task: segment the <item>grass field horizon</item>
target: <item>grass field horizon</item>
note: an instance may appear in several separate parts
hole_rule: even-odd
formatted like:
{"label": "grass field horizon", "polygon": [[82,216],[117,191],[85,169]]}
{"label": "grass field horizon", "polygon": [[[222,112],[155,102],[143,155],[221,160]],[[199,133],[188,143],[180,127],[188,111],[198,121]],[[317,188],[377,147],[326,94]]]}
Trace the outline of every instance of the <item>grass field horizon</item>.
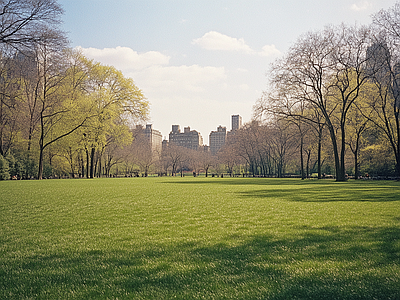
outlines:
{"label": "grass field horizon", "polygon": [[160,177],[162,178],[142,178],[84,179],[0,182],[0,299],[339,299],[400,299],[400,182],[388,181],[350,181],[341,183],[329,180],[302,180],[297,179]]}

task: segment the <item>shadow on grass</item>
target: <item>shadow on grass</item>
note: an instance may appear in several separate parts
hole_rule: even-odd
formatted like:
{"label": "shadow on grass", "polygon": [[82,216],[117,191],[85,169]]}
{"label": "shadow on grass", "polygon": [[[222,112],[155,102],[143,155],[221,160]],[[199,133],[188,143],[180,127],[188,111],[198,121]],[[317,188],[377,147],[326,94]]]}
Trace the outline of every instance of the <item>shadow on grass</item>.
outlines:
{"label": "shadow on grass", "polygon": [[197,181],[193,180],[187,181],[181,180],[166,182],[166,184],[200,185],[207,184],[230,185],[250,185],[263,186],[266,188],[255,190],[251,190],[237,193],[243,197],[268,198],[284,198],[291,201],[314,202],[349,201],[366,201],[377,202],[400,201],[400,183],[388,181],[363,181],[341,182],[336,182],[332,180],[310,180],[304,181],[296,179],[256,178],[227,178],[205,179],[203,178]]}
{"label": "shadow on grass", "polygon": [[289,201],[312,202],[322,202],[345,201],[374,202],[383,202],[400,201],[400,189],[391,186],[385,187],[380,186],[372,187],[350,186],[342,186],[338,188],[334,185],[325,185],[317,188],[314,186],[303,186],[298,188],[294,187],[287,189],[284,186],[279,188],[270,188],[259,190],[255,190],[240,192],[239,195],[246,198],[283,198]]}
{"label": "shadow on grass", "polygon": [[246,237],[238,235],[227,237],[218,244],[206,245],[196,242],[184,242],[176,244],[155,244],[143,249],[108,250],[97,250],[33,255],[22,258],[17,255],[11,259],[0,259],[0,299],[104,299],[108,298],[119,299],[225,299],[400,299],[400,229],[396,227],[371,228],[367,227],[323,227],[319,228],[301,227],[298,235],[279,239],[266,235]]}
{"label": "shadow on grass", "polygon": [[[189,178],[192,180],[182,180],[180,178],[175,181],[169,181],[164,183],[169,184],[185,184],[183,185],[192,184],[197,185],[208,184],[231,185],[263,185],[261,186],[269,185],[273,186],[276,185],[280,186],[281,185],[289,186],[290,185],[304,185],[304,181],[297,179],[292,179],[270,178],[240,178],[242,177],[237,178],[227,177],[223,178],[217,177],[214,178],[210,177],[198,177],[196,178]],[[308,184],[318,183],[317,179],[312,181],[307,181]],[[333,180],[326,180],[325,183],[333,183]]]}

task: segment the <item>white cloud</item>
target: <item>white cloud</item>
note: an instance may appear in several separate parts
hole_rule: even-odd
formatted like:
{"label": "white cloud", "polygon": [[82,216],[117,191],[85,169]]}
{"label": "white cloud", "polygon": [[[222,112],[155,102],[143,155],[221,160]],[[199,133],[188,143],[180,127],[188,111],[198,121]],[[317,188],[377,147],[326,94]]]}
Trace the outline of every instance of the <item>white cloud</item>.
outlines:
{"label": "white cloud", "polygon": [[357,11],[361,11],[366,10],[372,8],[373,5],[372,4],[370,1],[361,1],[357,3],[354,3],[351,7],[352,10]]}
{"label": "white cloud", "polygon": [[[193,129],[200,131],[207,145],[209,132],[217,127],[221,122],[228,126],[230,115],[240,113],[245,118],[249,119],[251,115],[251,109],[253,102],[252,98],[247,95],[252,92],[252,88],[241,80],[237,82],[231,77],[245,75],[248,70],[238,69],[230,73],[225,67],[201,66],[196,64],[171,66],[169,57],[159,52],[138,53],[129,48],[117,47],[104,49],[88,48],[79,48],[85,56],[103,64],[112,65],[123,72],[124,76],[131,77],[142,91],[151,104],[150,122],[166,136],[170,130],[172,124],[178,124],[182,126],[189,126]],[[223,118],[228,119],[223,122]]]}
{"label": "white cloud", "polygon": [[274,46],[276,45],[265,45],[262,49],[261,53],[260,51],[259,54],[260,56],[269,57],[273,56],[277,56],[281,55],[281,52]]}
{"label": "white cloud", "polygon": [[202,36],[201,38],[195,39],[191,43],[198,45],[204,49],[208,50],[212,50],[233,51],[243,52],[247,54],[254,54],[265,57],[277,56],[282,53],[273,45],[266,45],[263,47],[261,52],[256,52],[249,46],[245,43],[244,39],[239,39],[235,38],[219,33],[215,31],[210,31]]}
{"label": "white cloud", "polygon": [[193,65],[168,66],[170,57],[166,56],[159,52],[152,51],[140,54],[129,48],[124,47],[108,48],[102,49],[77,47],[85,56],[96,61],[106,65],[111,65],[122,71],[127,76],[133,78],[140,88],[146,93],[150,90],[154,93],[156,91],[160,96],[168,94],[171,95],[178,95],[184,92],[204,93],[211,86],[219,85],[226,79],[226,72],[224,67],[217,67]]}
{"label": "white cloud", "polygon": [[175,96],[188,92],[195,93],[208,93],[210,86],[215,87],[224,83],[227,77],[226,72],[224,67],[218,67],[193,65],[169,66],[170,57],[156,51],[152,51],[140,54],[133,50],[126,47],[106,48],[102,49],[77,47],[85,56],[96,61],[106,65],[111,65],[122,71],[125,76],[133,78],[138,85],[138,87],[144,91],[145,95],[150,91],[153,95],[157,94],[161,98],[166,95]]}
{"label": "white cloud", "polygon": [[140,85],[145,90],[156,90],[160,92],[160,96],[163,94],[177,95],[184,91],[188,91],[200,93],[206,91],[210,84],[218,84],[226,79],[226,73],[224,67],[214,67],[208,66],[204,67],[197,65],[186,66],[185,64],[181,66],[153,66],[138,72],[129,73],[126,75],[133,77]]}
{"label": "white cloud", "polygon": [[254,51],[245,43],[244,39],[233,38],[215,31],[211,31],[200,37],[202,38],[194,39],[192,43],[198,45],[203,48],[207,50],[215,50],[236,51],[242,51],[247,53],[251,53]]}
{"label": "white cloud", "polygon": [[85,56],[107,65],[111,65],[122,71],[137,70],[141,70],[154,65],[168,65],[170,57],[156,51],[151,51],[143,53],[139,53],[127,47],[106,48],[102,49],[92,48],[83,48],[79,46],[75,47],[82,52]]}

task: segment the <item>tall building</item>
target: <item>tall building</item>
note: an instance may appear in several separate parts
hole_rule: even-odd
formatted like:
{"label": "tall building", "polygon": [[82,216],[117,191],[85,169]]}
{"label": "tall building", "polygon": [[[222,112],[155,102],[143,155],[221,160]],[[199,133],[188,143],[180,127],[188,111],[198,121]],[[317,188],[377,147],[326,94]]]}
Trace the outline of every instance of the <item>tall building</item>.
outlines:
{"label": "tall building", "polygon": [[144,133],[150,143],[153,153],[161,153],[162,147],[162,135],[160,131],[158,130],[153,129],[152,124],[147,124],[145,130],[144,128]]}
{"label": "tall building", "polygon": [[377,80],[383,83],[390,80],[390,74],[391,56],[387,46],[385,42],[377,42],[368,47],[366,53],[366,69],[368,74]]}
{"label": "tall building", "polygon": [[232,115],[231,117],[232,127],[231,132],[230,130],[227,134],[227,138],[231,138],[235,133],[238,130],[242,127],[242,117],[239,115]]}
{"label": "tall building", "polygon": [[241,128],[242,126],[242,117],[239,115],[232,115],[232,129],[230,130],[235,131]]}
{"label": "tall building", "polygon": [[227,134],[226,127],[222,127],[221,124],[217,129],[217,131],[212,131],[209,136],[210,150],[212,154],[216,154],[222,147],[225,143],[226,142]]}
{"label": "tall building", "polygon": [[198,150],[200,148],[199,147],[203,145],[203,139],[200,133],[195,130],[190,130],[190,127],[186,127],[185,126],[183,134],[180,130],[180,126],[178,125],[172,125],[172,130],[169,135],[169,143],[173,143],[176,145],[190,149],[194,150]]}
{"label": "tall building", "polygon": [[147,142],[150,147],[153,154],[154,155],[160,155],[162,148],[162,136],[161,132],[152,128],[152,124],[147,124],[145,128],[144,129],[142,125],[136,125],[136,132],[137,136],[135,136],[135,140],[139,142],[139,143],[143,143]]}

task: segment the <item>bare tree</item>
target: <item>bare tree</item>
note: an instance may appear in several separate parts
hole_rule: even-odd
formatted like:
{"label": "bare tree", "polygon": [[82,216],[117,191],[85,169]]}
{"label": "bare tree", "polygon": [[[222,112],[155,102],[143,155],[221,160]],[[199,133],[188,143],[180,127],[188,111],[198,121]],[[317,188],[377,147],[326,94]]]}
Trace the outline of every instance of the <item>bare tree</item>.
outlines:
{"label": "bare tree", "polygon": [[19,79],[23,73],[22,69],[26,69],[26,65],[16,57],[8,57],[10,56],[0,54],[0,155],[7,156],[14,144],[17,135],[22,129],[23,118],[22,120],[23,113],[21,107],[21,92],[19,86]]}
{"label": "bare tree", "polygon": [[137,128],[133,130],[133,137],[134,139],[131,147],[133,155],[133,160],[140,168],[143,173],[147,178],[150,168],[158,161],[158,155],[152,151],[150,141],[145,135],[141,128]]}
{"label": "bare tree", "polygon": [[47,43],[59,33],[57,27],[61,20],[60,18],[63,12],[61,6],[54,0],[0,0],[0,44],[9,46],[20,51],[27,48],[32,49],[33,45],[44,42]]}
{"label": "bare tree", "polygon": [[218,158],[219,161],[226,166],[229,175],[232,177],[233,173],[234,166],[240,164],[241,160],[240,157],[237,152],[238,152],[237,149],[233,143],[228,142],[219,150],[217,154]]}
{"label": "bare tree", "polygon": [[376,28],[375,39],[374,43],[370,48],[371,63],[369,67],[373,75],[372,81],[375,85],[376,92],[370,100],[370,106],[374,111],[374,117],[369,120],[384,133],[392,148],[396,159],[396,175],[400,177],[400,80],[400,3],[396,3],[393,7],[387,10],[382,10],[373,16],[373,22]]}
{"label": "bare tree", "polygon": [[210,169],[214,164],[215,166],[215,156],[213,156],[210,152],[201,151],[199,154],[200,165],[202,169],[203,169],[205,173],[205,177],[208,177],[208,173]]}
{"label": "bare tree", "polygon": [[[272,69],[272,77],[271,82],[273,89],[276,89],[276,102],[282,102],[281,106],[285,106],[289,114],[305,118],[299,111],[299,106],[303,106],[305,101],[308,107],[317,110],[318,114],[322,116],[330,134],[335,162],[337,181],[346,180],[345,173],[346,124],[348,113],[358,96],[369,75],[364,71],[368,58],[366,54],[370,41],[368,28],[349,27],[342,25],[338,27],[327,27],[324,31],[315,33],[311,32],[301,37],[289,51],[286,57],[276,62]],[[311,117],[306,120],[313,121]]]}
{"label": "bare tree", "polygon": [[172,176],[175,176],[184,161],[185,161],[186,157],[186,149],[182,147],[178,146],[173,143],[170,143],[167,148],[166,150],[165,148],[162,154],[162,159],[168,161],[168,166],[169,164],[172,168]]}

